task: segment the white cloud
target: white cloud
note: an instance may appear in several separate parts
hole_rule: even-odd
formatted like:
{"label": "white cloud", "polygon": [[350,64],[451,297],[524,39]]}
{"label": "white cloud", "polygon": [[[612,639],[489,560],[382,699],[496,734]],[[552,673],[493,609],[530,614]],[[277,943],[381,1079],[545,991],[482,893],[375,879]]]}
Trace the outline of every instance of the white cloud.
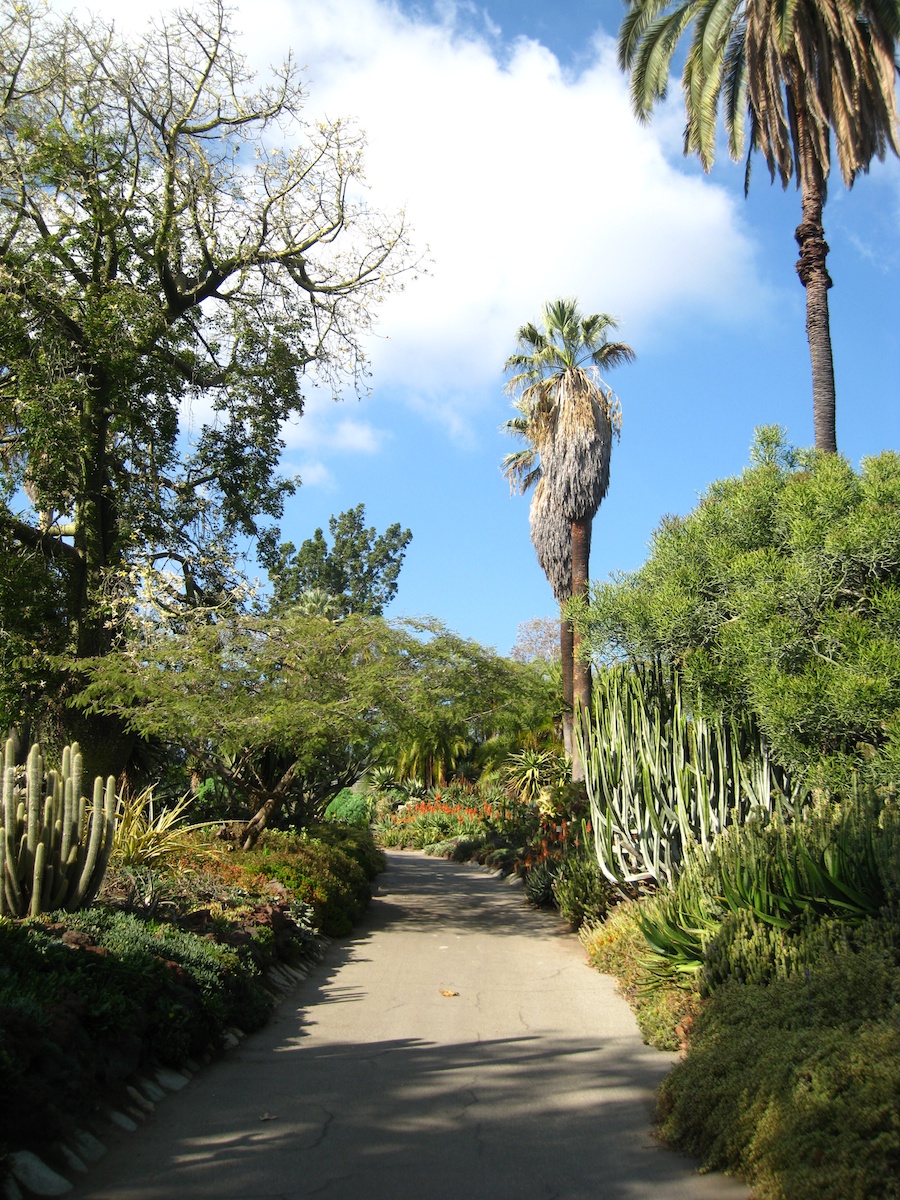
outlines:
{"label": "white cloud", "polygon": [[672,114],[665,112],[658,127],[641,128],[634,119],[611,39],[599,35],[591,68],[571,79],[546,47],[521,39],[502,59],[489,41],[455,33],[450,13],[442,23],[410,17],[378,0],[263,0],[253,8],[253,56],[271,62],[280,47],[291,43],[308,69],[311,113],[354,115],[369,135],[368,174],[375,205],[405,206],[420,244],[428,244],[434,261],[430,276],[389,299],[384,308],[371,354],[378,384],[399,385],[412,391],[493,389],[518,325],[537,316],[543,299],[574,293],[588,310],[610,311],[621,320],[622,336],[638,344],[661,318],[701,310],[707,318],[738,320],[764,300],[735,197],[676,166],[671,143]]}
{"label": "white cloud", "polygon": [[303,414],[300,419],[289,422],[282,427],[282,435],[289,452],[299,449],[325,454],[377,454],[389,435],[368,421],[347,416],[347,403],[337,404],[321,389],[310,384],[303,387],[305,397]]}
{"label": "white cloud", "polygon": [[282,461],[280,469],[282,474],[289,476],[299,475],[303,488],[321,488],[330,489],[334,487],[335,481],[333,474],[324,463],[316,461],[308,461],[297,463]]}
{"label": "white cloud", "polygon": [[[666,106],[655,125],[642,128],[634,119],[611,39],[598,33],[592,62],[578,75],[566,74],[548,49],[526,38],[505,47],[456,26],[452,4],[438,18],[412,17],[385,0],[238,0],[235,19],[251,61],[263,70],[291,48],[307,69],[309,117],[353,116],[367,133],[370,201],[378,209],[405,207],[419,246],[431,248],[432,274],[387,299],[369,348],[376,383],[415,397],[454,394],[453,402],[420,405],[444,424],[451,418],[459,437],[486,391],[494,395],[518,325],[537,316],[544,299],[573,294],[588,311],[609,311],[620,320],[621,335],[640,351],[659,326],[695,318],[737,322],[762,309],[766,301],[736,196],[680,168],[671,140],[677,105]],[[308,445],[327,428],[333,449],[376,450],[381,436],[369,425],[322,415],[315,433],[311,407],[291,445]],[[93,0],[91,7],[118,16],[118,0]]]}

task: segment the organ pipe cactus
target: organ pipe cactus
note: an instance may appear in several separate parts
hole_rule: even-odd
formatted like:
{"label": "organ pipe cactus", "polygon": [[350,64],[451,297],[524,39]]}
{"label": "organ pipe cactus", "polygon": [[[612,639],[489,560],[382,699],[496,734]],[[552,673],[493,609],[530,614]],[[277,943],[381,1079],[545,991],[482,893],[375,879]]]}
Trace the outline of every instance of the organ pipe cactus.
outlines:
{"label": "organ pipe cactus", "polygon": [[64,748],[60,770],[46,771],[39,744],[31,746],[22,781],[17,779],[12,739],[7,741],[2,762],[2,806],[0,810],[0,916],[22,917],[60,909],[74,911],[90,904],[101,885],[112,848],[115,830],[116,796],[114,778],[95,778],[91,802],[82,793],[83,764],[78,744]]}
{"label": "organ pipe cactus", "polygon": [[593,708],[576,731],[583,757],[597,858],[604,876],[624,889],[673,883],[688,845],[696,844],[708,849],[716,835],[732,823],[742,821],[753,809],[791,813],[807,794],[770,760],[764,741],[748,720],[742,723],[722,717],[705,719],[689,711],[683,700],[676,670],[658,665],[612,666],[597,674]]}

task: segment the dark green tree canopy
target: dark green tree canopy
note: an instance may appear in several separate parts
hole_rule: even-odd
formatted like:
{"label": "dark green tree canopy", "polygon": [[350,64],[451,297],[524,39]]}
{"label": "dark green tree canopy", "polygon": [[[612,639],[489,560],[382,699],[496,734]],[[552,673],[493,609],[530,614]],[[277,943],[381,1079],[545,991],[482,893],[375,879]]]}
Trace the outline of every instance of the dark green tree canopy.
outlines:
{"label": "dark green tree canopy", "polygon": [[840,456],[791,450],[776,427],[759,430],[751,466],[741,476],[716,482],[689,516],[666,518],[654,535],[650,557],[639,571],[594,588],[590,608],[582,617],[586,638],[599,658],[665,659],[679,665],[696,698],[725,711],[750,709],[782,763],[840,781],[847,768],[878,758],[882,778],[892,773],[900,756],[900,457],[892,451],[864,460],[858,473]]}
{"label": "dark green tree canopy", "polygon": [[283,543],[271,568],[275,606],[281,608],[296,603],[306,594],[316,591],[333,598],[340,613],[354,613],[378,617],[396,594],[399,575],[406,549],[412,539],[412,532],[395,522],[379,535],[374,526],[365,526],[365,507],[363,503],[329,519],[329,527],[332,543],[329,547],[321,527],[297,549],[292,543]]}
{"label": "dark green tree canopy", "polygon": [[[333,382],[365,372],[358,336],[406,257],[404,226],[349,198],[361,175],[362,137],[341,121],[308,123],[297,68],[291,59],[259,85],[233,47],[227,12],[218,0],[158,20],[145,36],[131,41],[102,23],[63,16],[27,0],[3,5],[0,35],[0,515],[4,547],[47,567],[43,586],[58,593],[65,644],[76,657],[105,652],[118,636],[108,601],[128,589],[127,572],[167,558],[183,565],[189,588],[219,587],[216,565],[235,531],[254,537],[266,518],[277,518],[293,482],[277,475],[283,420],[303,412],[302,380],[310,370]],[[191,439],[179,437],[188,417]]]}

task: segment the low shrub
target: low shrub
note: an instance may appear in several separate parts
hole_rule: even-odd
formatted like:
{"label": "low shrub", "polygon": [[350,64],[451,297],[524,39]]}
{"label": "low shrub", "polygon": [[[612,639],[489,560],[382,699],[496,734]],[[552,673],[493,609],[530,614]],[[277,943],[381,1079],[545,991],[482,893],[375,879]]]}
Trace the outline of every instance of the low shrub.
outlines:
{"label": "low shrub", "polygon": [[554,902],[554,887],[561,864],[558,858],[546,856],[540,858],[527,867],[524,873],[524,886],[525,894],[530,903],[538,907],[545,907],[552,906]]}
{"label": "low shrub", "polygon": [[[788,976],[835,943],[854,941],[853,929],[881,922],[884,913],[898,910],[896,874],[900,859],[900,808],[894,800],[867,793],[839,802],[820,801],[793,821],[754,819],[721,835],[708,852],[694,849],[673,888],[658,891],[641,910],[641,923],[654,957],[654,973],[660,978],[697,974],[708,991],[730,978],[760,982]],[[886,939],[900,945],[897,922],[888,921],[882,928]]]}
{"label": "low shrub", "polygon": [[177,1065],[216,1046],[227,1027],[235,1024],[250,1032],[266,1022],[273,1003],[251,961],[239,951],[165,925],[142,921],[130,914],[95,907],[76,914],[55,914],[43,921],[0,922],[0,1128],[8,1145],[37,1148],[63,1135],[69,1114],[88,1111],[94,1098],[149,1062]]}
{"label": "low shrub", "polygon": [[351,826],[367,827],[371,821],[375,805],[375,800],[373,796],[356,792],[349,788],[345,788],[331,800],[325,810],[324,817],[328,821]]}
{"label": "low shrub", "polygon": [[723,1169],[744,1175],[760,1200],[898,1200],[900,1183],[900,971],[886,950],[872,947],[854,951],[841,950],[808,972],[762,985],[727,982],[704,1004],[691,1033],[688,1056],[664,1081],[660,1095],[661,1133],[675,1146],[701,1159],[704,1170]]}
{"label": "low shrub", "polygon": [[425,847],[425,853],[435,857],[442,857],[460,863],[477,860],[486,847],[486,840],[483,835],[476,837],[454,837]]}
{"label": "low shrub", "polygon": [[312,905],[319,929],[330,937],[347,934],[365,909],[371,895],[370,881],[383,865],[383,860],[366,831],[354,830],[329,823],[315,826],[301,833],[285,833],[267,830],[253,851],[246,853],[245,861],[280,882],[295,898]]}
{"label": "low shrub", "polygon": [[571,850],[563,857],[552,885],[552,897],[563,918],[576,930],[587,920],[596,921],[603,918],[609,906],[612,890],[601,874],[595,857],[589,848],[579,846]]}
{"label": "low shrub", "polygon": [[314,838],[321,844],[334,847],[348,856],[360,866],[368,880],[372,881],[385,869],[386,863],[384,853],[378,848],[370,831],[362,828],[338,825],[326,822],[309,826],[304,832],[306,836]]}
{"label": "low shrub", "polygon": [[700,999],[697,987],[688,980],[678,984],[673,981],[661,982],[654,979],[650,969],[647,943],[640,924],[640,912],[646,901],[631,900],[618,903],[603,922],[586,922],[580,929],[579,938],[587,950],[589,961],[596,969],[615,978],[623,995],[633,1008],[642,1037],[647,1043],[661,1050],[677,1050],[683,1046],[686,1032],[699,1008]]}

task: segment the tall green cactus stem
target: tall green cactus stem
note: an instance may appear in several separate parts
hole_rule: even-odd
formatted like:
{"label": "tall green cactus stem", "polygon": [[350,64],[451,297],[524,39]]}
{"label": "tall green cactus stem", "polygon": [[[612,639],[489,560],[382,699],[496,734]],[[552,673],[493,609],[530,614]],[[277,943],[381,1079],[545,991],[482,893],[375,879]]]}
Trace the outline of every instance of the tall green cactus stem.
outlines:
{"label": "tall green cactus stem", "polygon": [[702,718],[688,710],[682,698],[678,673],[657,664],[610,667],[597,674],[593,709],[576,732],[585,768],[597,859],[603,874],[623,889],[674,882],[686,848],[693,843],[709,848],[714,838],[731,823],[741,821],[754,809],[790,812],[806,793],[770,762],[764,742],[749,722]]}
{"label": "tall green cactus stem", "polygon": [[60,771],[46,771],[39,745],[32,745],[24,772],[24,787],[18,784],[14,758],[14,742],[10,739],[6,744],[0,768],[2,779],[2,806],[0,810],[0,915],[20,917],[63,908],[72,911],[90,904],[100,887],[114,842],[116,798],[114,777],[105,782],[99,777],[95,779],[91,804],[82,794],[83,764],[77,743],[64,749]]}

